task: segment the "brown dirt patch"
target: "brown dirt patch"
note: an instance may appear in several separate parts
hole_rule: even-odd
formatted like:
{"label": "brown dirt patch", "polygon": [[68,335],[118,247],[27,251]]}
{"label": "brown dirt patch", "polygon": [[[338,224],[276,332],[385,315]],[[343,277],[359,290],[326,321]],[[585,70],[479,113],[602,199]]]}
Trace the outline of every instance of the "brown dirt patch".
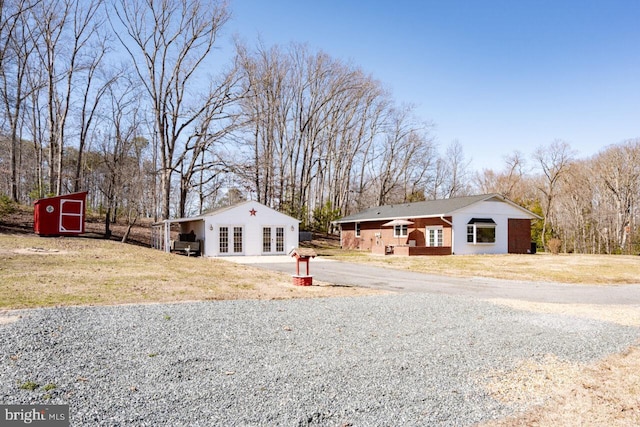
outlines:
{"label": "brown dirt patch", "polygon": [[[503,402],[522,405],[530,409],[508,418],[483,424],[487,427],[542,426],[640,426],[640,348],[635,346],[620,354],[613,355],[591,364],[582,364],[560,360],[554,355],[547,355],[542,361],[524,360],[511,370],[489,372],[482,380],[491,394]],[[640,326],[640,306],[605,306],[582,304],[553,304],[500,299],[494,299],[489,301],[523,311],[560,314],[616,323],[628,326]]]}
{"label": "brown dirt patch", "polygon": [[[13,250],[12,252],[17,254],[34,255],[66,255],[70,252],[61,250],[53,249],[39,248],[33,247],[31,248],[21,248]],[[11,252],[10,250],[5,252]]]}
{"label": "brown dirt patch", "polygon": [[549,356],[542,362],[525,360],[514,370],[507,372],[494,372],[489,374],[487,390],[500,400],[511,403],[522,403],[535,406],[527,411],[505,419],[489,422],[481,425],[488,427],[539,426],[636,426],[640,424],[640,348],[632,347],[623,353],[611,356],[590,365],[577,364],[559,360],[553,356]]}

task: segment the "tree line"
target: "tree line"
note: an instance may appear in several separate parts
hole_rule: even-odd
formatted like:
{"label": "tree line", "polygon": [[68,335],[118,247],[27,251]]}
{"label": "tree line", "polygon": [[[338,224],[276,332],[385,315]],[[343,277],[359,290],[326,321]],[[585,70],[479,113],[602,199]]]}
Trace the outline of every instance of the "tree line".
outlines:
{"label": "tree line", "polygon": [[398,103],[384,85],[358,67],[294,42],[286,46],[251,45],[237,40],[230,61],[217,56],[220,34],[231,13],[226,3],[194,0],[135,1],[123,0],[0,0],[0,192],[16,202],[27,203],[44,196],[79,191],[89,191],[88,207],[104,215],[106,230],[113,220],[135,221],[139,217],[158,219],[193,215],[249,197],[300,219],[304,228],[327,231],[333,219],[376,205],[497,192],[541,215],[535,235],[543,247],[551,237],[561,239],[564,250],[586,253],[630,253],[638,251],[637,212],[640,147],[637,139],[606,147],[590,159],[578,159],[568,143],[559,140],[543,144],[527,160],[517,150],[504,158],[504,169],[473,172],[459,142],[453,141],[443,148],[436,143],[432,123],[417,116],[414,106]]}

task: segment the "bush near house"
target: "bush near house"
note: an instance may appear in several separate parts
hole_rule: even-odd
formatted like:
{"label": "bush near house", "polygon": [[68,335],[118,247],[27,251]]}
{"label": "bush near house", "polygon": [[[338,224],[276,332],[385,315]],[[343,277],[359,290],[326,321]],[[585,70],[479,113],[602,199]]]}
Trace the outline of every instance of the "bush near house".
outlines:
{"label": "bush near house", "polygon": [[562,242],[560,239],[556,238],[552,238],[547,242],[548,249],[552,254],[557,255],[559,254],[562,246]]}

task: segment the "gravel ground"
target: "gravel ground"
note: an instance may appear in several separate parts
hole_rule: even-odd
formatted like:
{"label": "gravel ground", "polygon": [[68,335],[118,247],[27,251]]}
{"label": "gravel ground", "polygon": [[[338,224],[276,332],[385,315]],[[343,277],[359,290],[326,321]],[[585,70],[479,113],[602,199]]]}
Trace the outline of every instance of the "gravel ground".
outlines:
{"label": "gravel ground", "polygon": [[[228,301],[174,304],[59,308],[21,311],[23,317],[16,323],[0,326],[0,404],[70,404],[72,425],[180,426],[185,425],[383,426],[396,425],[464,426],[507,415],[517,409],[494,400],[483,387],[483,376],[488,370],[508,368],[523,359],[543,360],[545,354],[554,354],[563,360],[587,362],[624,349],[637,342],[639,329],[561,315],[520,312],[484,302],[449,296],[407,294],[349,298],[273,301]],[[19,388],[29,380],[40,385],[33,392]]]}

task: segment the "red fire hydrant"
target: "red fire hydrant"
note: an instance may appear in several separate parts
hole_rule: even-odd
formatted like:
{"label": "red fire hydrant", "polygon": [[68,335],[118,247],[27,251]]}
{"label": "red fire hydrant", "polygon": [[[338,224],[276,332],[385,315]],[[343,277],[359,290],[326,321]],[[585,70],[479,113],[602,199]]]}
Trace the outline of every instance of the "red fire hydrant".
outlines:
{"label": "red fire hydrant", "polygon": [[[290,253],[291,256],[296,258],[296,274],[292,276],[293,278],[293,284],[299,286],[312,286],[312,277],[309,273],[309,260],[316,256],[315,250],[308,248],[294,248]],[[300,275],[300,264],[302,263],[306,264],[306,275]]]}

